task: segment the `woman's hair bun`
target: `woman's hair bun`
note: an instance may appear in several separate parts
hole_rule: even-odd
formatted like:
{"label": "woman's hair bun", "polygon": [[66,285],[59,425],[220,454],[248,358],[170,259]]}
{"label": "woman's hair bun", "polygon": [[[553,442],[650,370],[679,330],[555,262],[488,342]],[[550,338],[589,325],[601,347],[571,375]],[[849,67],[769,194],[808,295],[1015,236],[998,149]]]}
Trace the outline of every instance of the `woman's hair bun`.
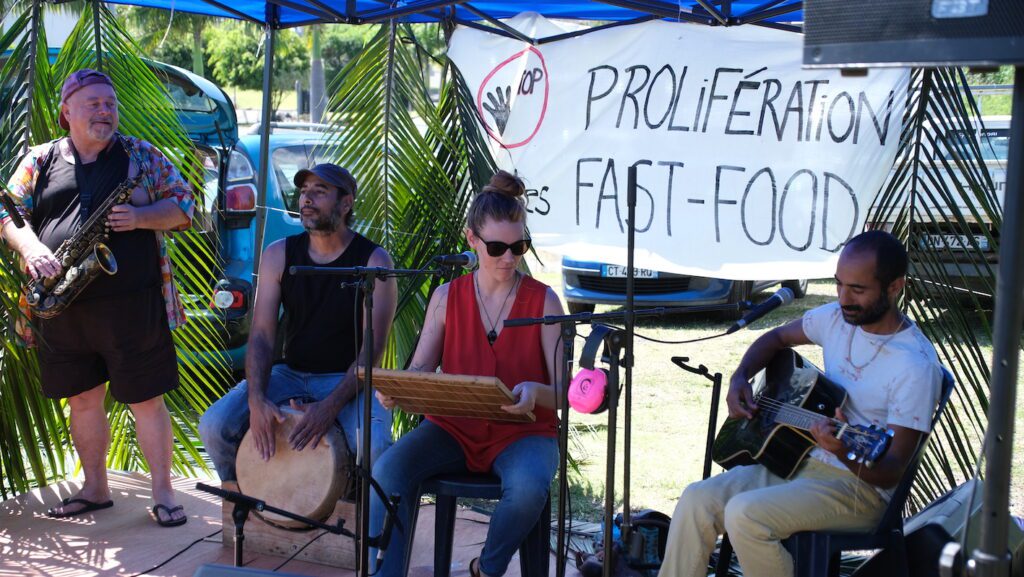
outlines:
{"label": "woman's hair bun", "polygon": [[522,180],[515,175],[503,170],[498,170],[491,178],[488,184],[483,187],[482,193],[499,193],[514,198],[525,196],[525,186]]}

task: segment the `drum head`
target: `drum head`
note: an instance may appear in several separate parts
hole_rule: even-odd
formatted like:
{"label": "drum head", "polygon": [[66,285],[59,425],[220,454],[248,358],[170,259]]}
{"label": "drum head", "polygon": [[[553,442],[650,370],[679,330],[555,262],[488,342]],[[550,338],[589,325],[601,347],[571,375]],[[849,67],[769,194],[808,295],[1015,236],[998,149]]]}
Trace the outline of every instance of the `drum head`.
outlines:
{"label": "drum head", "polygon": [[[314,520],[323,521],[333,512],[339,498],[343,495],[348,483],[348,453],[344,439],[338,427],[332,427],[314,450],[309,444],[301,452],[292,449],[287,439],[301,418],[301,413],[282,406],[287,419],[276,427],[275,455],[268,461],[264,461],[259,454],[251,434],[247,432],[239,447],[236,460],[236,471],[239,490],[245,495],[262,500],[267,504]],[[306,525],[283,516],[264,511],[261,516],[274,524],[300,528]]]}

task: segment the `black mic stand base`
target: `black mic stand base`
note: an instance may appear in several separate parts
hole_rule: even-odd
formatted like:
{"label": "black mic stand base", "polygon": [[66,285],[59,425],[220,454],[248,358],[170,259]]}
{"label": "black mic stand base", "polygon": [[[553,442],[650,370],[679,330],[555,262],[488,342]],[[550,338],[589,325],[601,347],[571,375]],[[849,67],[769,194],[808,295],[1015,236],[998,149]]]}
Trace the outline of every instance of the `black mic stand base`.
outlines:
{"label": "black mic stand base", "polygon": [[232,517],[234,524],[234,566],[239,567],[243,566],[244,525],[248,517],[251,507],[246,504],[240,503],[235,503],[232,513]]}

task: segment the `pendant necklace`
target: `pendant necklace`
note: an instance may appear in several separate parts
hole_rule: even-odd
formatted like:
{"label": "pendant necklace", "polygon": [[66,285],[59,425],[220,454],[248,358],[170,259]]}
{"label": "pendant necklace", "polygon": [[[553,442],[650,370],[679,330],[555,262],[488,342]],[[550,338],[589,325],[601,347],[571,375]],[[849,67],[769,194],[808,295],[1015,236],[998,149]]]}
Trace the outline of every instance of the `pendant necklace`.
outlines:
{"label": "pendant necklace", "polygon": [[505,298],[497,314],[498,322],[492,321],[486,306],[482,300],[481,294],[479,290],[479,286],[476,276],[474,272],[474,283],[479,304],[487,319],[490,329],[486,336],[489,344],[492,346],[498,337],[496,330],[497,323],[501,321],[501,315],[510,297],[518,285],[519,279],[519,274],[517,270],[515,280]]}
{"label": "pendant necklace", "polygon": [[846,361],[858,374],[878,357],[881,351],[903,328],[906,323],[906,317],[902,315],[900,323],[895,331],[889,335],[877,345],[874,354],[865,362],[859,365],[853,362],[852,357],[852,345],[857,328],[858,329],[857,325],[852,328],[848,342]]}

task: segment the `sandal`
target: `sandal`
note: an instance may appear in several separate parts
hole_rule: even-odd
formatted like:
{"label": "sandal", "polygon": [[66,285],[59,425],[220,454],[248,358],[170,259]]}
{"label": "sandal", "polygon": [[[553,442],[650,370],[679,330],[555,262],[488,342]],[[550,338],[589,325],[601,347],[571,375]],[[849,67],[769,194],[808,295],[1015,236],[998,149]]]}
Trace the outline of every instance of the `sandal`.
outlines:
{"label": "sandal", "polygon": [[[183,506],[179,505],[171,508],[163,504],[157,504],[151,508],[150,516],[162,527],[175,527],[185,524],[189,518],[186,516],[175,519],[173,514],[179,511],[183,511]],[[160,516],[161,511],[168,517],[165,519]]]}
{"label": "sandal", "polygon": [[469,565],[469,569],[470,577],[481,577],[479,566],[479,557],[472,559]]}
{"label": "sandal", "polygon": [[[46,515],[52,518],[68,518],[108,508],[113,506],[113,501],[109,500],[102,502],[96,502],[80,498],[66,498],[61,501],[61,505],[48,509]],[[58,511],[58,508],[62,509],[73,504],[84,505],[80,508],[72,511]]]}

